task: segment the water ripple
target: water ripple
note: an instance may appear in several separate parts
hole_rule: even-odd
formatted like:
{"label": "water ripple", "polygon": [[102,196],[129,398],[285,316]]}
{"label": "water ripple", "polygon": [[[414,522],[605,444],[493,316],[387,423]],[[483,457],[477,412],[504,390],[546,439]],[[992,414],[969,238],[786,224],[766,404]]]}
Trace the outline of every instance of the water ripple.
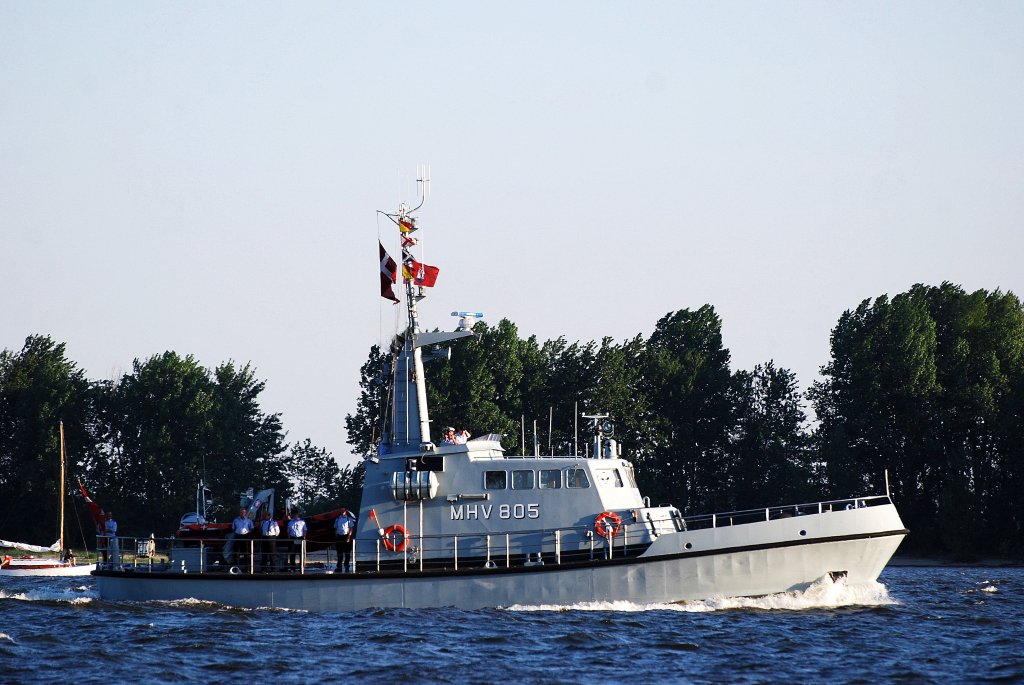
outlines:
{"label": "water ripple", "polygon": [[[677,604],[601,603],[568,606],[526,605],[483,611],[393,609],[327,614],[260,609],[244,610],[196,600],[142,603],[101,601],[91,580],[5,583],[0,589],[0,673],[27,663],[46,663],[85,682],[134,681],[141,676],[154,683],[199,682],[234,678],[240,673],[257,673],[278,683],[304,683],[314,679],[358,683],[400,682],[471,683],[513,681],[517,683],[721,683],[830,682],[841,683],[973,681],[991,683],[1024,682],[1024,661],[1019,647],[1024,628],[1024,569],[892,568],[883,573],[881,583],[864,588],[828,583],[804,591],[751,599],[722,598]],[[48,672],[18,670],[20,683],[49,682]]]}

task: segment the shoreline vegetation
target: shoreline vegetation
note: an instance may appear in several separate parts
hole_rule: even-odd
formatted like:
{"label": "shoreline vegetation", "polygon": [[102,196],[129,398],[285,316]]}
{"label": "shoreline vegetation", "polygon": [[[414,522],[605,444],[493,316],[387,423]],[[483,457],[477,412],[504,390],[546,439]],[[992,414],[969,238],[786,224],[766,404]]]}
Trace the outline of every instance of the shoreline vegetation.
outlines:
{"label": "shoreline vegetation", "polygon": [[[912,536],[903,544],[909,559],[1014,559],[1024,557],[1024,511],[1014,500],[1024,486],[1024,306],[1013,292],[968,291],[948,282],[938,287],[915,285],[906,293],[867,299],[841,315],[831,334],[830,355],[819,379],[802,391],[794,373],[771,359],[748,370],[733,368],[730,351],[723,344],[722,321],[712,305],[666,313],[647,336],[584,342],[522,336],[513,321],[478,322],[452,356],[432,359],[425,379],[433,426],[463,426],[474,435],[499,434],[507,454],[589,455],[590,440],[579,432],[579,414],[607,413],[615,421],[614,438],[633,466],[640,492],[654,502],[671,502],[683,512],[725,512],[889,493]],[[359,506],[364,465],[340,466],[334,455],[306,440],[290,443],[280,415],[259,402],[265,385],[250,364],[224,363],[209,369],[192,356],[169,351],[134,361],[131,370],[114,379],[93,380],[67,355],[64,343],[33,334],[20,351],[0,350],[0,538],[50,539],[54,526],[40,503],[58,488],[58,475],[44,456],[59,453],[57,426],[62,420],[67,436],[68,473],[82,480],[105,509],[116,511],[126,534],[171,534],[183,512],[193,507],[200,477],[221,509],[247,488],[271,488],[305,512]],[[390,350],[374,345],[362,366],[355,412],[344,417],[352,460],[374,454],[389,429],[386,420],[393,359]]]}

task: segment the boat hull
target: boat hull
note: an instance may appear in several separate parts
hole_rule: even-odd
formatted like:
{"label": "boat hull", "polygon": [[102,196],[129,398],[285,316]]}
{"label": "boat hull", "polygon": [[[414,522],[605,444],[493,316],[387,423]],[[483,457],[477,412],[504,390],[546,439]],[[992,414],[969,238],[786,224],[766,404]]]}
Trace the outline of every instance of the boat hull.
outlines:
{"label": "boat hull", "polygon": [[96,572],[101,598],[118,601],[201,599],[231,606],[281,608],[312,611],[351,611],[375,607],[404,608],[457,607],[467,609],[521,605],[571,605],[595,602],[669,603],[723,596],[756,596],[804,589],[825,576],[843,575],[850,585],[874,582],[907,533],[892,505],[848,512],[837,512],[738,526],[727,526],[662,536],[639,557],[506,568],[478,568],[443,571],[339,574],[255,575]]}
{"label": "boat hull", "polygon": [[33,564],[16,564],[12,563],[0,569],[0,577],[23,577],[70,576],[87,576],[97,569],[95,564],[85,564],[72,566],[62,565],[49,565],[37,562]]}

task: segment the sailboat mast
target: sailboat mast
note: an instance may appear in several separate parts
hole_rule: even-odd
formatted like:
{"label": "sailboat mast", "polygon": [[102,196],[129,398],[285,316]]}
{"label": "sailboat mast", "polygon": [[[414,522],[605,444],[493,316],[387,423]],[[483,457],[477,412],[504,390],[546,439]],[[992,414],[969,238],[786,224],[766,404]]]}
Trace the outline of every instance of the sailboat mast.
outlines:
{"label": "sailboat mast", "polygon": [[65,548],[64,543],[65,488],[65,444],[63,422],[59,421],[60,447],[60,472],[59,495],[59,529],[60,549],[63,554]]}

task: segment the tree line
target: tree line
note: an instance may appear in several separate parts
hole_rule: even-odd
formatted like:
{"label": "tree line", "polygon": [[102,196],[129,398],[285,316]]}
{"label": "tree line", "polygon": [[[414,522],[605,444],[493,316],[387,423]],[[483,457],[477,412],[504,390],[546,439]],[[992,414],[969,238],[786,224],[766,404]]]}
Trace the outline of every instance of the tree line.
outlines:
{"label": "tree line", "polygon": [[[981,554],[1017,555],[1024,551],[1024,511],[1015,503],[1024,483],[1024,310],[1014,293],[982,290],[969,293],[953,283],[936,287],[918,285],[896,296],[867,299],[842,315],[832,332],[830,356],[818,380],[802,393],[794,373],[768,360],[750,370],[732,370],[718,315],[710,305],[666,313],[647,337],[584,343],[521,337],[513,322],[477,323],[475,337],[455,342],[452,359],[436,358],[427,365],[428,393],[435,442],[442,425],[466,426],[473,434],[498,433],[509,453],[533,452],[535,440],[543,453],[571,454],[577,449],[577,413],[610,413],[625,457],[632,461],[641,490],[656,503],[673,502],[689,515],[884,492],[887,469],[892,495],[911,532],[904,549],[969,558]],[[287,445],[279,414],[265,413],[258,403],[264,386],[251,367],[227,362],[209,370],[192,357],[170,352],[135,361],[131,371],[114,380],[93,381],[65,354],[65,345],[45,336],[30,336],[21,350],[0,352],[0,538],[30,541],[55,539],[58,421],[64,420],[70,474],[83,479],[103,506],[115,509],[127,534],[170,533],[182,512],[191,509],[200,476],[221,499],[251,486],[273,487],[309,510],[358,505],[362,466],[340,468],[330,453],[306,440]],[[381,434],[391,353],[374,346],[362,367],[357,409],[346,417],[350,444],[357,455],[369,455]],[[581,425],[578,452],[589,448]]]}
{"label": "tree line", "polygon": [[[892,496],[911,532],[904,550],[969,558],[982,554],[1015,555],[1024,551],[1024,511],[1016,502],[1024,484],[1024,310],[1014,293],[982,290],[970,293],[948,282],[938,287],[916,285],[904,294],[867,299],[843,314],[832,332],[830,360],[821,369],[821,378],[802,394],[794,373],[768,360],[750,370],[731,370],[729,351],[722,345],[721,320],[710,305],[668,313],[658,321],[651,335],[617,342],[610,338],[584,343],[521,337],[512,321],[475,325],[476,337],[455,343],[451,359],[436,358],[426,368],[434,441],[444,425],[465,426],[474,434],[498,433],[509,453],[533,452],[536,440],[547,454],[573,454],[576,449],[577,413],[611,413],[624,456],[633,462],[640,490],[656,503],[671,502],[691,514],[884,493],[887,469]],[[374,346],[363,368],[358,410],[346,418],[350,442],[358,453],[368,454],[381,434],[390,356]],[[578,450],[583,455],[586,441],[581,428]]]}
{"label": "tree line", "polygon": [[[221,521],[234,516],[235,496],[249,488],[273,487],[281,498],[289,497],[300,507],[314,510],[359,502],[353,467],[340,468],[332,455],[307,439],[288,446],[279,415],[262,411],[258,399],[265,386],[250,367],[227,362],[208,370],[193,357],[167,352],[134,362],[131,371],[114,380],[91,380],[66,354],[66,345],[41,334],[28,337],[20,351],[0,351],[0,538],[47,545],[58,537],[59,421],[64,421],[69,491],[77,490],[74,480],[82,480],[98,504],[115,513],[125,535],[172,535],[182,514],[194,509],[198,481],[203,478],[223,509]],[[74,546],[94,542],[93,526],[78,507],[66,513],[67,541]]]}

